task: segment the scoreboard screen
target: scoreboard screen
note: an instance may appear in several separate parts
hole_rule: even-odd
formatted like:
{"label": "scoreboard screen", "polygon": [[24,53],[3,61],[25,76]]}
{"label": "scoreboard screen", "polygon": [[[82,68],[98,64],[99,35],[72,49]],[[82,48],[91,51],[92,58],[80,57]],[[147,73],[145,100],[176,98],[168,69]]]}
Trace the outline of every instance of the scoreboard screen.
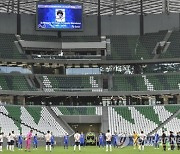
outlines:
{"label": "scoreboard screen", "polygon": [[38,2],[36,8],[36,29],[39,30],[47,30],[68,31],[74,31],[74,30],[78,31],[82,31],[83,27],[83,8],[82,4],[72,3],[58,3],[42,2]]}

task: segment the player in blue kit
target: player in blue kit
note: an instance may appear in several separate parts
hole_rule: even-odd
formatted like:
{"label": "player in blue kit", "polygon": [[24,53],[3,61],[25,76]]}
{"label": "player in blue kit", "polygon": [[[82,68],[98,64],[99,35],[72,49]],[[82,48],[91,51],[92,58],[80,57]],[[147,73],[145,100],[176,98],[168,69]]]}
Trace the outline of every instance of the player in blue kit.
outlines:
{"label": "player in blue kit", "polygon": [[154,143],[155,149],[159,149],[159,138],[160,138],[158,133],[156,131],[154,138]]}
{"label": "player in blue kit", "polygon": [[18,146],[19,150],[22,150],[22,144],[23,140],[22,133],[20,133],[20,135],[18,137]]}
{"label": "player in blue kit", "polygon": [[114,148],[117,147],[118,149],[118,136],[116,132],[113,136],[113,144]]}
{"label": "player in blue kit", "polygon": [[36,149],[37,149],[38,144],[38,140],[37,135],[36,133],[35,136],[33,138],[33,148]]}
{"label": "player in blue kit", "polygon": [[81,132],[80,137],[80,146],[85,146],[85,137],[83,133],[84,132]]}
{"label": "player in blue kit", "polygon": [[104,147],[104,137],[102,133],[100,133],[99,136],[99,149],[101,146]]}
{"label": "player in blue kit", "polygon": [[68,149],[69,139],[69,137],[67,133],[64,137],[64,149]]}
{"label": "player in blue kit", "polygon": [[51,131],[51,147],[54,148],[55,140],[53,133]]}

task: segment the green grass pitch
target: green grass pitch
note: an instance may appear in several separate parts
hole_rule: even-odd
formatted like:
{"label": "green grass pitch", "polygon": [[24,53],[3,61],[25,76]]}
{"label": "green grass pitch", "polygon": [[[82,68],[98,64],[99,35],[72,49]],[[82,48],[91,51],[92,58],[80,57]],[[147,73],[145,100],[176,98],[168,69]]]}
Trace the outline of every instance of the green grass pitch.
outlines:
{"label": "green grass pitch", "polygon": [[[162,147],[159,148],[161,149],[155,149],[152,147],[145,147],[145,149],[144,151],[134,150],[133,147],[126,147],[122,149],[118,148],[114,148],[113,147],[112,152],[106,152],[105,149],[96,147],[86,147],[81,149],[81,151],[76,150],[75,152],[73,151],[73,147],[69,147],[69,149],[63,149],[63,147],[55,147],[55,148],[51,153],[56,154],[70,154],[75,153],[90,154],[103,154],[107,153],[116,154],[166,154],[164,153],[170,154],[168,153],[175,154],[179,154],[180,152],[180,151],[176,150],[172,151],[168,151],[168,149],[165,153],[162,149]],[[49,153],[51,152],[46,152],[45,149],[45,147],[42,147],[36,150],[32,150],[31,148],[31,152],[26,152],[23,150],[21,151],[17,149],[16,148],[14,152],[6,151],[4,148],[2,153],[1,151],[0,153],[5,154],[11,154],[9,153],[18,154],[23,154],[27,153],[36,154],[44,154]]]}

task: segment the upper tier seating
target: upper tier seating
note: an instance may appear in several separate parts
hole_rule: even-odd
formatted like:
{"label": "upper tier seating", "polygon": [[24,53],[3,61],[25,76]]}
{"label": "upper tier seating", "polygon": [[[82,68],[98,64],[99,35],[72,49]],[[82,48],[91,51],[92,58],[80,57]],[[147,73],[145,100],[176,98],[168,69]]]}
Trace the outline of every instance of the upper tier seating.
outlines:
{"label": "upper tier seating", "polygon": [[109,39],[110,37],[111,43],[111,56],[107,57],[107,59],[111,59],[130,60],[138,60],[151,59],[155,56],[153,53],[153,51],[157,43],[163,40],[167,31],[161,31],[157,33],[148,33],[142,36],[117,36],[108,36]]}
{"label": "upper tier seating", "polygon": [[170,45],[169,47],[165,53],[161,54],[161,57],[159,58],[179,58],[180,56],[180,51],[179,53],[180,49],[180,32],[178,31],[173,31],[168,41],[169,43],[170,41]]}
{"label": "upper tier seating", "polygon": [[24,91],[34,91],[35,89],[35,88],[30,86],[25,76],[23,75],[14,75],[4,74],[0,74],[0,89],[3,90],[9,90]]}
{"label": "upper tier seating", "polygon": [[[155,56],[153,52],[154,49],[157,43],[158,42],[163,41],[166,35],[167,31],[160,31],[156,33],[148,33],[142,36],[136,35],[111,35],[106,38],[110,39],[111,45],[111,55],[107,57],[107,59],[128,60],[140,60],[151,59]],[[30,41],[38,41],[59,42],[98,42],[102,40],[97,36],[62,36],[62,38],[58,38],[57,36],[53,36],[33,35],[21,35],[21,39],[23,40]],[[15,44],[14,41],[18,41],[14,34],[2,34],[1,32],[0,37],[0,58],[7,58],[26,59],[27,57],[23,54],[18,51],[18,49]],[[172,43],[170,45],[166,52],[161,54],[159,58],[176,58],[180,57],[180,51],[179,53],[180,48],[179,44],[180,36],[180,32],[178,31],[173,31],[168,41]]]}
{"label": "upper tier seating", "polygon": [[54,42],[97,42],[95,41],[99,42],[100,40],[101,39],[97,36],[62,36],[62,38],[58,38],[57,36],[51,36],[35,35],[21,35],[21,39],[23,40],[30,41],[39,41]]}
{"label": "upper tier seating", "polygon": [[17,48],[14,42],[14,41],[18,41],[17,40],[14,34],[0,34],[0,58],[11,59],[26,59],[27,57],[23,54],[20,53]]}
{"label": "upper tier seating", "polygon": [[113,59],[128,60],[135,59],[135,51],[136,45],[138,42],[138,36],[108,36],[109,39],[110,37],[111,45],[111,56],[107,57],[107,59]]}

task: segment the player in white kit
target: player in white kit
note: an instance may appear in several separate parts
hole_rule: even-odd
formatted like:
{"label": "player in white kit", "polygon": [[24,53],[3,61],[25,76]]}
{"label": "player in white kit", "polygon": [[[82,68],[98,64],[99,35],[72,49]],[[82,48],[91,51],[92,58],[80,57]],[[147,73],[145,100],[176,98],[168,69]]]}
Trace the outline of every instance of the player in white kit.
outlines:
{"label": "player in white kit", "polygon": [[14,148],[15,140],[16,137],[13,130],[10,136],[10,148],[9,146],[10,151],[14,151]]}
{"label": "player in white kit", "polygon": [[0,133],[0,152],[2,152],[2,148],[3,144],[4,133]]}
{"label": "player in white kit", "polygon": [[74,152],[76,150],[76,146],[80,147],[79,148],[79,152],[81,150],[80,143],[80,136],[81,136],[78,132],[78,130],[74,135],[75,144],[74,147]]}
{"label": "player in white kit", "polygon": [[144,150],[144,147],[146,136],[142,130],[141,133],[139,136],[139,150]]}
{"label": "player in white kit", "polygon": [[108,151],[108,146],[110,150],[111,152],[112,150],[112,144],[111,146],[112,134],[111,135],[110,130],[108,130],[105,136],[106,138],[106,151]]}
{"label": "player in white kit", "polygon": [[52,148],[51,145],[51,139],[52,135],[51,135],[50,131],[47,131],[47,134],[45,135],[46,145],[46,150],[47,152],[49,146],[49,148],[50,152]]}
{"label": "player in white kit", "polygon": [[10,146],[11,142],[10,144],[11,140],[11,136],[10,138],[11,134],[10,132],[9,135],[5,138],[7,138],[7,150],[10,150]]}

